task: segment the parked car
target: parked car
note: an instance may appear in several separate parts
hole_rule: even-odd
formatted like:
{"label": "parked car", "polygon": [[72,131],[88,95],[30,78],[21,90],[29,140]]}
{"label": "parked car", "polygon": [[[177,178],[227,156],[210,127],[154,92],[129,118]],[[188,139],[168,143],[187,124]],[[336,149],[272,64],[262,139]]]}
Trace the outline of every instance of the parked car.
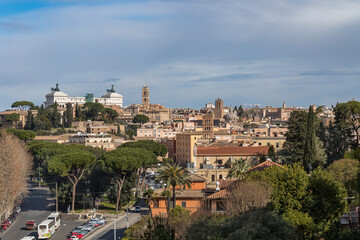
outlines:
{"label": "parked car", "polygon": [[76,236],[71,236],[71,237],[66,240],[78,240],[80,239]]}
{"label": "parked car", "polygon": [[135,212],[141,212],[141,206],[136,206],[135,208]]}
{"label": "parked car", "polygon": [[36,228],[36,221],[34,220],[28,220],[26,224],[26,229],[29,230],[35,230]]}
{"label": "parked car", "polygon": [[14,210],[15,214],[16,212],[17,214],[21,212],[21,210],[20,206],[16,206]]}

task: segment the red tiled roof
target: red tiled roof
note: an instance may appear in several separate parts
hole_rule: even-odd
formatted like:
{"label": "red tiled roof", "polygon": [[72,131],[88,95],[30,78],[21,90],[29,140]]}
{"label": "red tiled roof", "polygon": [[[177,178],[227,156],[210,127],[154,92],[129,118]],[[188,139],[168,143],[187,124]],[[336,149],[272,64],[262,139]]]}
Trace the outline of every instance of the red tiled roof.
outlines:
{"label": "red tiled roof", "polygon": [[268,146],[247,147],[235,146],[219,146],[217,147],[198,147],[197,150],[197,156],[202,156],[200,155],[207,156],[211,155],[213,156],[217,155],[217,156],[221,155],[228,156],[235,156],[237,155],[242,156],[246,155],[247,156],[255,156],[259,154],[267,154],[268,152]]}
{"label": "red tiled roof", "polygon": [[264,170],[264,169],[269,167],[276,166],[283,167],[283,166],[270,160],[268,160],[264,161],[264,162],[257,165],[250,169],[248,172],[254,171],[257,170],[255,171],[260,171]]}
{"label": "red tiled roof", "polygon": [[230,186],[235,182],[239,180],[232,179],[228,179],[224,180],[225,179],[220,179],[219,182],[220,183],[219,186],[220,189],[224,189],[229,187]]}
{"label": "red tiled roof", "polygon": [[219,199],[228,198],[230,196],[231,192],[229,189],[222,189],[224,190],[220,190],[220,191],[213,194],[207,197],[207,199]]}

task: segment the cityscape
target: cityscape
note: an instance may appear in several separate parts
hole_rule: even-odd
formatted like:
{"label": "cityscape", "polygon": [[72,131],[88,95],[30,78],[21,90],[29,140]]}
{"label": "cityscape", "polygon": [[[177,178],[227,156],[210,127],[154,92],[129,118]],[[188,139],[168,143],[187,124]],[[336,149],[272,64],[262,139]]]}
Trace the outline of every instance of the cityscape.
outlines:
{"label": "cityscape", "polygon": [[159,0],[121,1],[5,0],[0,6],[0,165],[0,240],[79,239],[171,240],[252,239],[360,240],[360,114],[357,41],[360,3],[346,0],[329,3],[321,1],[290,2],[280,1],[175,1]]}

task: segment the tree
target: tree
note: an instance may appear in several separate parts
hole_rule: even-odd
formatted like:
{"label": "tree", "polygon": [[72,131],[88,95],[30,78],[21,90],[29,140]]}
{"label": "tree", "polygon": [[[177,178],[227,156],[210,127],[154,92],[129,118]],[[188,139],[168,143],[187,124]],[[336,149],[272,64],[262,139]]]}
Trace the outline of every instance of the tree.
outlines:
{"label": "tree", "polygon": [[154,153],[156,156],[160,156],[165,157],[167,153],[167,149],[166,146],[157,142],[155,142],[151,140],[139,140],[141,141],[132,142],[128,142],[121,145],[117,148],[142,148]]}
{"label": "tree", "polygon": [[145,157],[146,159],[147,155],[142,149],[130,148],[121,148],[108,152],[104,153],[100,158],[103,165],[107,172],[115,177],[117,184],[118,189],[118,193],[116,207],[116,212],[118,212],[119,207],[119,203],[121,195],[121,192],[125,179],[139,168],[141,163],[141,159]]}
{"label": "tree", "polygon": [[229,169],[228,178],[244,179],[245,175],[250,168],[250,166],[247,161],[242,159],[237,159],[239,160],[234,160],[234,163],[233,161],[230,171]]}
{"label": "tree", "polygon": [[20,119],[20,115],[16,113],[13,113],[5,116],[5,121],[11,123],[15,122],[16,124]]}
{"label": "tree", "polygon": [[139,123],[143,124],[148,122],[149,121],[149,117],[148,117],[145,115],[139,114],[135,116],[133,120],[134,123]]}
{"label": "tree", "polygon": [[[230,195],[225,203],[225,207],[230,214],[236,215],[240,215],[244,213],[252,210],[261,208],[266,207],[269,202],[271,201],[272,189],[267,182],[247,179],[236,183],[229,188]],[[251,189],[251,191],[248,190]]]}
{"label": "tree", "polygon": [[32,111],[28,111],[28,115],[24,128],[26,130],[32,130],[34,125],[34,118],[32,114]]}
{"label": "tree", "polygon": [[83,105],[83,109],[85,109],[85,114],[86,120],[93,120],[91,121],[97,120],[101,120],[102,118],[105,114],[105,109],[103,105],[99,103],[87,102]]}
{"label": "tree", "polygon": [[307,205],[307,211],[312,218],[317,226],[317,234],[321,235],[325,233],[329,230],[331,225],[339,221],[342,216],[347,210],[347,199],[346,189],[329,173],[319,168],[311,173],[309,180],[308,192],[310,193],[309,203]]}
{"label": "tree", "polygon": [[24,143],[15,136],[6,132],[5,130],[1,130],[0,133],[0,213],[12,210],[14,203],[20,194],[27,191],[27,185],[28,187],[27,178],[31,173],[32,163],[32,159],[25,146]]}
{"label": "tree", "polygon": [[57,102],[55,102],[52,107],[53,107],[53,110],[51,118],[51,122],[53,127],[56,128],[60,127],[60,113],[58,111],[58,106]]}
{"label": "tree", "polygon": [[[153,190],[149,188],[149,189],[144,192],[143,194],[144,200],[145,198],[145,203],[150,206],[151,203],[158,197],[158,194],[153,191],[155,190]],[[152,211],[151,207],[149,208],[150,210],[150,216],[152,216]]]}
{"label": "tree", "polygon": [[67,103],[66,106],[66,112],[64,113],[65,119],[64,123],[63,121],[64,127],[70,128],[72,126],[73,118],[73,108],[71,103]]}
{"label": "tree", "polygon": [[18,102],[14,102],[11,106],[13,108],[19,108],[21,110],[27,110],[34,107],[34,104],[32,102],[26,101],[16,101]]}
{"label": "tree", "polygon": [[274,161],[276,161],[278,159],[278,155],[277,154],[274,146],[272,145],[269,146],[268,154],[268,158],[269,158]]}
{"label": "tree", "polygon": [[18,137],[21,140],[26,142],[29,141],[33,140],[36,137],[36,133],[32,131],[28,130],[24,130],[9,128],[5,130],[8,132],[6,133],[11,133]]}
{"label": "tree", "polygon": [[349,139],[353,148],[355,148],[359,146],[360,138],[360,103],[357,101],[350,101],[346,103],[339,103],[335,106],[334,110],[335,116],[335,123],[340,126],[341,130],[348,133]]}
{"label": "tree", "polygon": [[297,111],[293,111],[290,115],[288,122],[288,130],[286,134],[286,140],[284,144],[284,149],[282,152],[282,157],[286,163],[295,163],[299,162],[302,163],[304,158],[304,150],[305,138],[308,114],[304,111],[301,110]]}
{"label": "tree", "polygon": [[328,166],[327,170],[333,177],[335,179],[339,182],[341,182],[346,189],[349,197],[353,197],[357,198],[358,194],[359,196],[358,189],[358,183],[357,179],[360,165],[359,160],[355,159],[344,159],[333,162],[331,165]]}
{"label": "tree", "polygon": [[244,109],[243,108],[241,104],[238,109],[237,114],[239,117],[244,117],[245,115]]}
{"label": "tree", "polygon": [[118,112],[117,112],[114,110],[110,108],[105,108],[106,118],[106,120],[110,122],[114,122],[117,117],[119,116]]}
{"label": "tree", "polygon": [[310,106],[308,115],[306,133],[305,137],[304,154],[303,165],[306,171],[310,173],[311,169],[319,166],[323,166],[325,164],[326,160],[325,152],[322,147],[323,147],[323,143],[321,141],[316,135],[316,130],[315,126],[316,122],[316,116],[313,110],[313,106]]}
{"label": "tree", "polygon": [[330,164],[335,161],[344,158],[344,155],[350,144],[347,131],[343,130],[340,124],[333,124],[331,121],[327,130],[328,134],[326,136],[326,153],[328,157],[327,164]]}
{"label": "tree", "polygon": [[173,208],[175,208],[176,204],[176,196],[175,189],[177,185],[180,189],[187,187],[191,189],[191,185],[190,174],[185,168],[181,167],[178,163],[172,162],[169,161],[160,168],[158,172],[158,176],[155,178],[159,181],[162,181],[168,185],[166,186],[172,186],[173,196]]}
{"label": "tree", "polygon": [[227,228],[226,228],[229,235],[226,239],[231,240],[248,240],[265,239],[269,240],[292,239],[300,239],[300,237],[295,231],[295,229],[280,216],[266,209],[258,209],[233,218],[230,221]]}
{"label": "tree", "polygon": [[68,153],[52,156],[48,162],[47,167],[50,174],[58,174],[62,177],[66,177],[71,182],[72,186],[72,211],[75,211],[75,206],[76,188],[79,181],[83,176],[85,172],[89,170],[91,166],[95,163],[96,157],[92,154],[88,152],[78,151],[71,151]]}

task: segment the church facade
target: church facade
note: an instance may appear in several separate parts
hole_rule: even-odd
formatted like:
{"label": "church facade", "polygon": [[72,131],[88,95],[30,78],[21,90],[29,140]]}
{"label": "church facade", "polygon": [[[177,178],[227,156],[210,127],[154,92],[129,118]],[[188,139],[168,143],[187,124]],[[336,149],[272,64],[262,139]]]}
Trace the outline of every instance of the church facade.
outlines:
{"label": "church facade", "polygon": [[94,97],[93,94],[88,94],[84,97],[70,97],[65,93],[61,92],[58,86],[58,84],[57,83],[55,88],[51,88],[51,92],[46,95],[46,100],[44,103],[46,108],[47,107],[57,102],[57,103],[61,108],[65,108],[67,103],[70,103],[74,105],[77,104],[81,105],[86,103],[87,102],[94,102],[109,106],[112,105],[118,106],[122,108],[123,106],[123,96],[120,94],[115,92],[113,84],[111,89],[107,89],[107,93],[101,97]]}

